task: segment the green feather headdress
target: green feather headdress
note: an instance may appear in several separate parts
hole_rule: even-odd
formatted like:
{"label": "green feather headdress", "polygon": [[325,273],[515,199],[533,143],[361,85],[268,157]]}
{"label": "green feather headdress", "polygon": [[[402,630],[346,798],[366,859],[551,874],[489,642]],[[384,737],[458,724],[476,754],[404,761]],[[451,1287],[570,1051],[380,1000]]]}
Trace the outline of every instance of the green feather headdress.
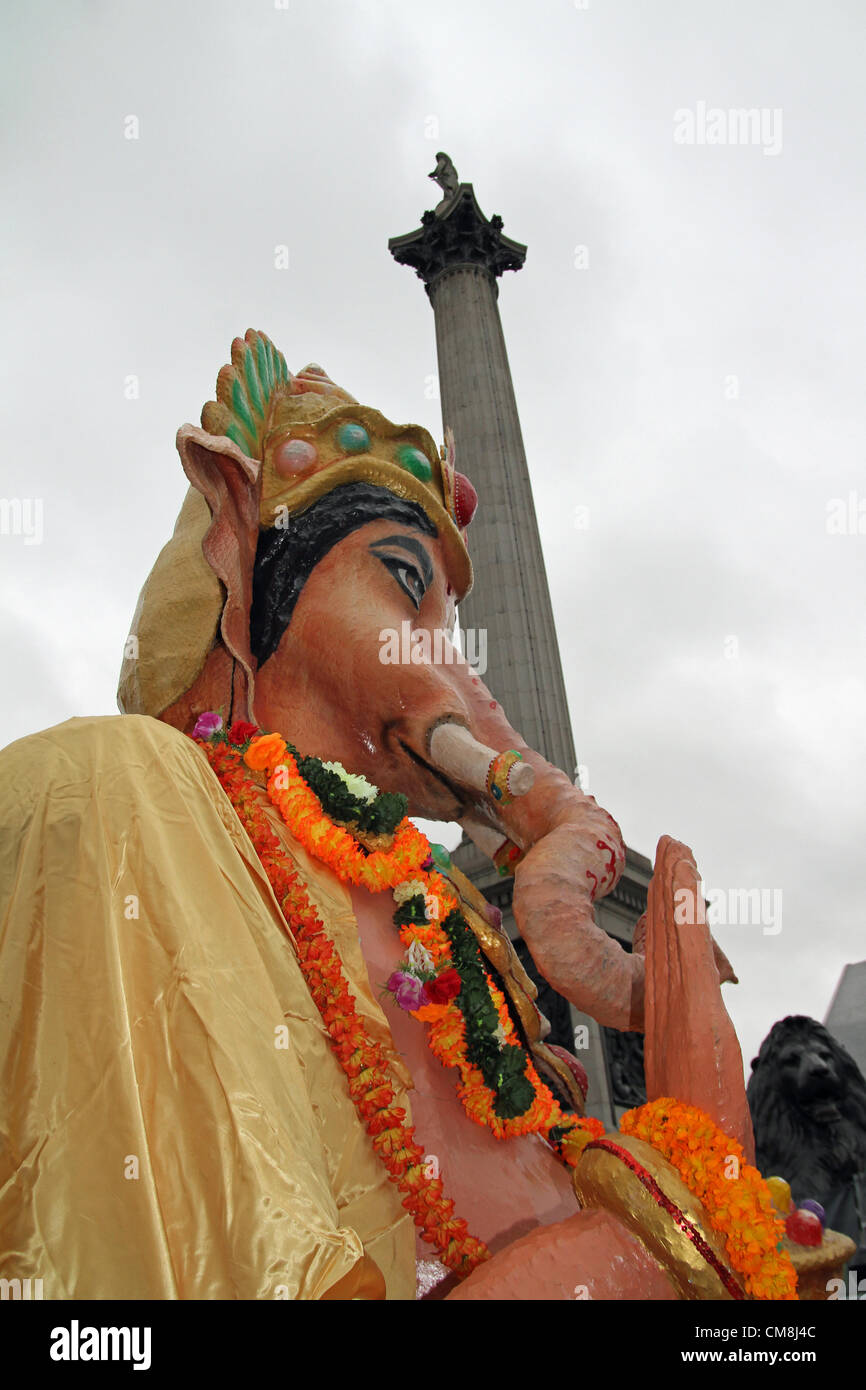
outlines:
{"label": "green feather headdress", "polygon": [[267,431],[271,404],[275,396],[290,393],[292,378],[283,355],[265,334],[249,329],[243,338],[234,338],[231,349],[231,363],[219,371],[216,390],[217,401],[206,402],[201,414],[202,426],[209,434],[228,437],[250,458],[261,459],[263,440]]}

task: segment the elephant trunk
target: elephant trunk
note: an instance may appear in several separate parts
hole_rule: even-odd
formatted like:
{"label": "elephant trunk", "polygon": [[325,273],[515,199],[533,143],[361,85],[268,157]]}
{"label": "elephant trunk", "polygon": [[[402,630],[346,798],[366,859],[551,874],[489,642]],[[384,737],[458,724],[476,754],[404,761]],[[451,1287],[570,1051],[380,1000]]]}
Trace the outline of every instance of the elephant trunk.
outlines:
{"label": "elephant trunk", "polygon": [[[502,708],[469,667],[453,669],[452,678],[468,717],[469,731],[447,721],[432,728],[427,740],[430,757],[449,776],[474,790],[474,799],[464,819],[467,834],[489,854],[507,836],[525,852],[516,870],[513,910],[518,927],[542,975],[561,994],[601,1023],[622,1029],[643,1028],[644,964],[642,956],[630,954],[595,923],[593,902],[613,890],[625,865],[625,851],[619,827],[606,811],[528,745],[510,725]],[[508,792],[520,792],[512,800],[495,798],[486,782],[492,754],[518,751],[524,760],[509,771]],[[522,771],[513,788],[511,782],[516,767]]]}

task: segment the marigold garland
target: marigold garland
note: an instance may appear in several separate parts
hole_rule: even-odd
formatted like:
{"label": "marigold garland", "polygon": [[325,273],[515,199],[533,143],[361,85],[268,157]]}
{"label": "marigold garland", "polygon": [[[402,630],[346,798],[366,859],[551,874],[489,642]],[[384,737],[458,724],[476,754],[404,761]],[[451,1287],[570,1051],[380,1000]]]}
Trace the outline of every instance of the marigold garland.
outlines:
{"label": "marigold garland", "polygon": [[[249,767],[268,773],[267,794],[291,831],[309,852],[333,869],[338,877],[377,892],[416,878],[437,905],[433,920],[414,920],[407,902],[395,915],[405,945],[419,940],[436,962],[457,969],[465,981],[460,995],[449,1005],[429,1005],[417,1015],[431,1024],[428,1043],[436,1058],[459,1073],[458,1095],[468,1116],[500,1138],[557,1130],[557,1136],[549,1141],[559,1157],[573,1167],[585,1143],[605,1132],[601,1121],[564,1112],[537,1072],[516,1033],[505,998],[481,966],[478,945],[472,935],[472,951],[478,960],[455,960],[455,936],[462,926],[469,935],[456,899],[443,878],[420,867],[430,858],[429,841],[406,817],[397,825],[390,850],[365,853],[351,834],[324,814],[319,800],[300,775],[297,764],[280,735],[270,734],[253,739],[243,757]],[[480,1007],[493,1007],[505,1040],[492,1057],[482,1059],[483,1046],[466,1036]],[[467,976],[473,966],[483,981],[469,1009]],[[490,1086],[491,1075],[499,1084]]]}
{"label": "marigold garland", "polygon": [[[730,1265],[743,1277],[747,1293],[756,1300],[789,1300],[797,1298],[797,1279],[790,1257],[781,1245],[785,1227],[774,1210],[768,1186],[757,1169],[748,1164],[741,1145],[721,1130],[708,1115],[697,1108],[670,1098],[661,1098],[626,1113],[620,1121],[620,1131],[653,1145],[675,1168],[692,1193],[701,1201],[712,1227],[724,1236]],[[736,1159],[738,1177],[725,1176],[732,1158]]]}
{"label": "marigold garland", "polygon": [[[396,926],[407,949],[417,942],[428,952],[438,972],[456,970],[462,981],[461,992],[447,1003],[412,1010],[413,1016],[430,1024],[428,1043],[437,1059],[458,1073],[458,1093],[467,1115],[501,1139],[534,1132],[542,1134],[564,1163],[576,1167],[585,1145],[606,1132],[601,1121],[563,1112],[522,1046],[504,996],[481,962],[480,952],[449,884],[430,864],[428,840],[405,818],[396,826],[390,848],[366,853],[349,831],[329,820],[280,734],[263,735],[246,723],[238,740],[219,735],[218,727],[197,738],[255,847],[297,945],[300,967],[330,1036],[332,1049],[348,1079],[350,1093],[376,1150],[426,1241],[435,1245],[445,1266],[464,1278],[491,1253],[456,1215],[439,1179],[427,1176],[425,1156],[395,1099],[386,1057],[359,1019],[337,952],[260,806],[257,785],[246,776],[241,759],[252,769],[268,773],[267,794],[301,845],[345,880],[377,892],[409,885],[397,898]],[[747,1293],[754,1299],[797,1299],[796,1273],[780,1242],[784,1232],[761,1174],[747,1163],[741,1146],[698,1109],[664,1097],[623,1115],[619,1130],[646,1141],[669,1160],[704,1207],[711,1225],[724,1236],[729,1264],[742,1276]],[[490,1006],[498,1019],[495,1031],[478,1029],[478,1017]],[[509,1084],[525,1082],[524,1104],[508,1100]],[[738,1178],[724,1176],[732,1156],[738,1161]],[[489,1038],[498,1040],[494,1057]]]}
{"label": "marigold garland", "polygon": [[324,814],[319,800],[300,775],[296,762],[280,736],[271,734],[253,741],[243,758],[252,769],[270,772],[267,787],[268,795],[293,833],[305,849],[334,870],[340,878],[375,892],[394,886],[419,867],[429,853],[428,842],[407,817],[402,819],[394,833],[392,847],[386,851],[365,852],[351,834]]}
{"label": "marigold garland", "polygon": [[[577,1125],[585,1134],[585,1142],[605,1131],[600,1121],[565,1114],[535,1069],[518,1036],[503,993],[483,969],[476,940],[460,915],[457,900],[440,873],[421,870],[416,877],[425,891],[407,902],[395,916],[402,941],[409,948],[416,941],[428,951],[437,967],[454,970],[464,979],[461,991],[450,1003],[414,1011],[414,1016],[431,1022],[428,1044],[440,1063],[458,1072],[458,1094],[468,1116],[476,1123],[487,1126],[499,1140],[532,1132],[546,1135],[552,1127]],[[488,1006],[496,1019],[495,1030],[490,1030],[486,1057],[483,1053],[483,1038],[476,1046],[477,1062],[472,1056],[467,1032],[478,1020],[482,1003]],[[455,939],[461,930],[471,939],[471,955],[457,956]],[[512,1092],[519,1087],[517,1099],[509,1106],[502,1073],[511,1073]],[[473,983],[470,966],[479,978],[474,1002],[468,993]],[[489,1085],[491,1074],[499,1079],[498,1087]]]}
{"label": "marigold garland", "polygon": [[463,1279],[490,1255],[485,1243],[470,1235],[466,1223],[455,1215],[453,1202],[445,1196],[441,1179],[428,1175],[425,1152],[414,1140],[414,1127],[407,1125],[405,1108],[396,1105],[386,1056],[367,1031],[358,1014],[337,953],[313,907],[297,873],[287,867],[287,856],[257,801],[255,785],[243,774],[238,754],[228,746],[201,741],[202,748],[235,809],[265,869],[297,948],[297,957],[308,988],[330,1036],[331,1047],[348,1080],[350,1094],[377,1153],[402,1196],[402,1205],[411,1213],[423,1239],[435,1247],[444,1265]]}

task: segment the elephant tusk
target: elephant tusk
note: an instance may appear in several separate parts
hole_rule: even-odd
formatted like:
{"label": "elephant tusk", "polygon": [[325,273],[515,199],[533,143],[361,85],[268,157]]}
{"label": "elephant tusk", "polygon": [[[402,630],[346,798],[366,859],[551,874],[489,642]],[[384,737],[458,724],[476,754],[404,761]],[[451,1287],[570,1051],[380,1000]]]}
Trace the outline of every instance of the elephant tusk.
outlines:
{"label": "elephant tusk", "polygon": [[500,753],[478,742],[464,726],[451,722],[444,722],[436,725],[428,736],[429,755],[434,766],[448,778],[475,791],[484,792],[496,807],[506,805],[515,798],[526,794],[533,785],[535,777],[533,769],[515,749]]}

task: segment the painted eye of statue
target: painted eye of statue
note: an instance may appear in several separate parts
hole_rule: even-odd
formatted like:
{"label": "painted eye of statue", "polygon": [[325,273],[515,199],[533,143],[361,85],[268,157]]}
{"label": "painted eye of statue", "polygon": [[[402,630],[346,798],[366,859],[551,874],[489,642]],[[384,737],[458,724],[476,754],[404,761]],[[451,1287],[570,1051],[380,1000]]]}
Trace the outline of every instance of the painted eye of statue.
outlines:
{"label": "painted eye of statue", "polygon": [[[430,556],[422,543],[415,535],[394,534],[372,542],[370,549],[389,570],[417,609],[434,577],[434,571]],[[395,547],[414,556],[417,561],[417,565],[407,560],[406,554],[398,555],[391,553]]]}
{"label": "painted eye of statue", "polygon": [[400,586],[412,601],[416,609],[419,609],[427,587],[419,570],[403,558],[379,553],[378,558],[393,575]]}

